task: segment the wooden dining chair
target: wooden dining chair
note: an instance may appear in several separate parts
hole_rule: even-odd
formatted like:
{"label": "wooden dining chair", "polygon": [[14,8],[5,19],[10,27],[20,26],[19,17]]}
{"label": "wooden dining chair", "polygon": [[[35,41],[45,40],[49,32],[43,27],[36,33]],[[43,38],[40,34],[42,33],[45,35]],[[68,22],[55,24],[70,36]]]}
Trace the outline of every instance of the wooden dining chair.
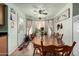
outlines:
{"label": "wooden dining chair", "polygon": [[71,53],[76,43],[77,42],[73,42],[72,46],[65,45],[63,46],[55,46],[53,45],[45,47],[47,48],[45,54],[46,56],[47,54],[51,56],[51,55],[56,56],[70,56]]}
{"label": "wooden dining chair", "polygon": [[[38,52],[35,51],[39,50],[40,53],[41,49],[40,50],[41,46],[40,45],[34,44],[33,43],[34,47],[33,56]],[[41,53],[40,54],[41,56]]]}
{"label": "wooden dining chair", "polygon": [[55,32],[51,35],[54,37],[55,37]]}
{"label": "wooden dining chair", "polygon": [[34,39],[36,35],[34,33],[30,35],[32,41]]}
{"label": "wooden dining chair", "polygon": [[43,41],[41,41],[41,45],[33,44],[34,46],[33,57],[35,55],[37,50],[39,50],[40,54],[40,56],[43,56],[44,54],[44,49],[43,51],[44,47],[43,49],[44,45],[43,47]]}
{"label": "wooden dining chair", "polygon": [[62,33],[57,39],[57,41],[59,44],[62,43],[63,35]]}
{"label": "wooden dining chair", "polygon": [[60,40],[61,39],[62,40],[64,34],[61,34]]}

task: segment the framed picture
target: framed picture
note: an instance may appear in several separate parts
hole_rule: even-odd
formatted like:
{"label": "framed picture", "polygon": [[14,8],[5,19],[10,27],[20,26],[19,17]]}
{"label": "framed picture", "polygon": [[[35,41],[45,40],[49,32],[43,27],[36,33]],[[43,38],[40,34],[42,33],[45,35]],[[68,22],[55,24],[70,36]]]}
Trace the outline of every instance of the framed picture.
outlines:
{"label": "framed picture", "polygon": [[5,5],[4,4],[0,4],[0,26],[3,25],[4,25],[5,17]]}
{"label": "framed picture", "polygon": [[70,8],[67,9],[60,14],[60,16],[57,16],[56,21],[57,22],[64,20],[68,18],[70,18]]}
{"label": "framed picture", "polygon": [[15,10],[12,8],[10,8],[10,20],[13,20],[11,21],[16,20],[17,15],[16,14]]}
{"label": "framed picture", "polygon": [[15,10],[12,8],[10,8],[10,16],[11,24],[11,28],[12,28],[16,27],[14,26],[16,22],[17,18],[17,14]]}

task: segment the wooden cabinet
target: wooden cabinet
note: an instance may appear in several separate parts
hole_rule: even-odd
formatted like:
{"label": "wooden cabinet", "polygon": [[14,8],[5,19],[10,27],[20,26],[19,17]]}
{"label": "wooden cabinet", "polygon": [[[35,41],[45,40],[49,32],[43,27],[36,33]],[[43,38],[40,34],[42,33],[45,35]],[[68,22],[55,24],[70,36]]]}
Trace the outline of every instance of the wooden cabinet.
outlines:
{"label": "wooden cabinet", "polygon": [[7,34],[4,33],[0,33],[0,56],[4,56],[8,55],[8,41]]}

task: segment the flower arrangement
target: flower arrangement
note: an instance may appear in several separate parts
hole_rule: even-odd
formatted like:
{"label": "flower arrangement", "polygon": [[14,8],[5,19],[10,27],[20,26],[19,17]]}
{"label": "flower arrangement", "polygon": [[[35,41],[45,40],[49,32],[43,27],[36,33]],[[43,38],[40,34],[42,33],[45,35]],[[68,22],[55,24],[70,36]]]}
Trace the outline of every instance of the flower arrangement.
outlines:
{"label": "flower arrangement", "polygon": [[40,30],[41,36],[46,35],[47,35],[47,31],[44,30],[44,27],[41,27]]}

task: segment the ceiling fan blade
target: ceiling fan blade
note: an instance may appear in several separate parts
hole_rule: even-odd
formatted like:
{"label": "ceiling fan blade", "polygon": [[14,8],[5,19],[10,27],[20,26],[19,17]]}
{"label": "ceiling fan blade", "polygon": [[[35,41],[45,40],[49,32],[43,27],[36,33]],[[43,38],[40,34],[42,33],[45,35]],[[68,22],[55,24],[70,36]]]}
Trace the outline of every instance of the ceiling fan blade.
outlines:
{"label": "ceiling fan blade", "polygon": [[49,13],[44,13],[42,14],[47,15]]}
{"label": "ceiling fan blade", "polygon": [[34,12],[37,12],[35,9]]}

